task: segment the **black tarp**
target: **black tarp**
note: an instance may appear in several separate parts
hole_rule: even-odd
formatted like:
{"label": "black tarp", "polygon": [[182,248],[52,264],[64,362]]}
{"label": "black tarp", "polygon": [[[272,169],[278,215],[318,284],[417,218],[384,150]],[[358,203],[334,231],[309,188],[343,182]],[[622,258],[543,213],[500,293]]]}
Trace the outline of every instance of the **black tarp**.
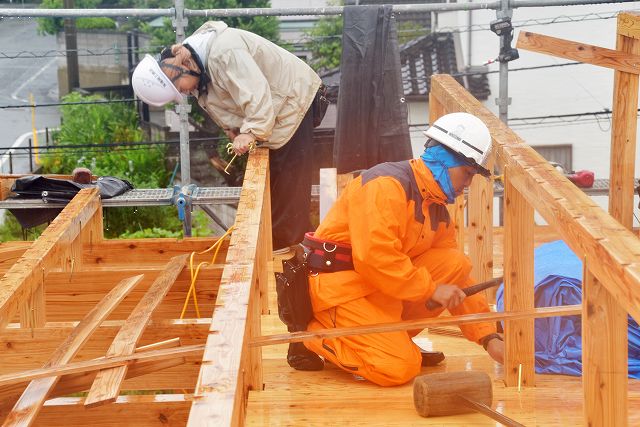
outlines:
{"label": "black tarp", "polygon": [[412,153],[408,125],[408,109],[403,95],[400,59],[396,29],[391,5],[382,6],[345,6],[343,16],[343,32],[340,85],[338,100],[338,113],[334,146],[334,163],[339,173],[345,173],[370,167],[381,162],[405,160],[412,157]]}
{"label": "black tarp", "polygon": [[[91,183],[85,184],[77,183],[70,180],[51,178],[39,175],[32,175],[18,178],[13,185],[11,191],[18,194],[11,199],[40,199],[45,202],[61,202],[68,203],[81,189],[98,187],[102,199],[112,198],[133,189],[133,185],[125,180],[108,176],[101,177]],[[16,218],[23,228],[30,228],[52,220],[60,213],[62,209],[56,208],[28,208],[26,209],[8,209]]]}

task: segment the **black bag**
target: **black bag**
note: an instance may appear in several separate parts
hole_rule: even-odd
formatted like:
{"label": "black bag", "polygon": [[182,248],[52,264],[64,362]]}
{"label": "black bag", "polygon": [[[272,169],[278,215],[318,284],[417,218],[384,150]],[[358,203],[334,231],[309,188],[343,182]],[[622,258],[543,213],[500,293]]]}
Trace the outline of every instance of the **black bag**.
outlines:
{"label": "black bag", "polygon": [[330,102],[327,97],[328,88],[322,83],[315,96],[314,100],[312,104],[313,114],[313,124],[314,128],[318,127],[321,123],[325,115]]}
{"label": "black bag", "polygon": [[[11,199],[40,199],[44,202],[59,202],[68,203],[81,189],[97,187],[99,189],[101,198],[106,199],[114,197],[133,189],[133,185],[128,181],[109,176],[98,177],[97,181],[86,184],[77,183],[70,180],[51,178],[39,175],[31,175],[16,179],[10,191],[18,194]],[[23,228],[30,228],[52,220],[63,210],[59,208],[31,208],[27,209],[9,209]]]}
{"label": "black bag", "polygon": [[308,272],[306,263],[300,262],[297,255],[287,260],[282,260],[283,268],[283,273],[275,273],[278,311],[279,317],[282,322],[286,324],[289,332],[303,331],[306,330],[308,324],[313,317],[313,311],[310,299],[308,285]]}

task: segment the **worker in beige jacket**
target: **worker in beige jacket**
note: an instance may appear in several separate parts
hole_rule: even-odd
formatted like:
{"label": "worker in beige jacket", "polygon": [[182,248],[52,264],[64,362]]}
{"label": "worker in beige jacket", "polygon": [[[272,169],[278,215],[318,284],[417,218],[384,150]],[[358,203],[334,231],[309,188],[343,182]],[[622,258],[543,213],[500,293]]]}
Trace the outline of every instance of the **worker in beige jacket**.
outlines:
{"label": "worker in beige jacket", "polygon": [[212,21],[206,23],[182,43],[163,50],[159,63],[148,54],[136,68],[132,77],[132,86],[137,96],[149,105],[159,106],[172,102],[179,102],[184,94],[195,95],[199,104],[224,131],[233,142],[233,149],[236,154],[244,154],[255,144],[270,148],[270,173],[273,243],[274,249],[286,249],[302,240],[305,232],[311,229],[309,218],[312,162],[312,144],[314,119],[312,105],[321,86],[321,80],[313,70],[299,58],[273,43],[253,33],[229,27],[222,21]]}

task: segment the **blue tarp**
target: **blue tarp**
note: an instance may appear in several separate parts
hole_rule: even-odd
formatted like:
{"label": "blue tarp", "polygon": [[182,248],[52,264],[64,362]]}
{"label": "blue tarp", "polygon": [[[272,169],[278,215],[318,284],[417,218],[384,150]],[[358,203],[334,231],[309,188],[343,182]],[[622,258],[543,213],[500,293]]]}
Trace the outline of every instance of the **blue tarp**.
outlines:
{"label": "blue tarp", "polygon": [[[580,304],[582,300],[582,263],[563,241],[555,241],[536,248],[534,252],[534,299],[535,307],[543,307]],[[565,316],[535,319],[536,372],[580,376],[582,371],[581,350],[581,316]],[[635,321],[629,316],[628,338],[629,342],[629,377],[640,379],[640,329]],[[500,285],[496,295],[498,311],[504,311],[504,285]]]}

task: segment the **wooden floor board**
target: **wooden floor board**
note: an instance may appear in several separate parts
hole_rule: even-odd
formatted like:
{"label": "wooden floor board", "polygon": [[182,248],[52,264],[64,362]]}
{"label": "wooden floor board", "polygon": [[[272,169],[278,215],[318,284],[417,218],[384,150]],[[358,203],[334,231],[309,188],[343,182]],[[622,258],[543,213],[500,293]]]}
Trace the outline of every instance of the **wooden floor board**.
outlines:
{"label": "wooden floor board", "polygon": [[[365,381],[355,380],[352,375],[329,364],[320,372],[297,372],[286,364],[287,344],[263,347],[263,370],[264,390],[249,392],[246,426],[317,426],[334,425],[369,426],[497,426],[496,422],[480,414],[471,414],[446,417],[422,418],[414,409],[411,383],[396,387],[384,388]],[[492,377],[494,398],[492,408],[527,426],[570,426],[583,424],[583,396],[581,378],[557,375],[536,375],[536,388],[505,387],[502,366],[493,362],[481,347],[458,336],[424,332],[417,338],[420,345],[427,349],[435,349],[445,352],[446,360],[437,367],[423,368],[422,374],[453,371],[478,370],[487,372]],[[262,315],[262,335],[286,332],[286,328],[278,318],[273,275],[270,275],[270,315]],[[640,425],[640,381],[629,380],[629,425]],[[536,230],[536,246],[556,239],[552,229]],[[502,270],[501,235],[498,231],[494,264],[496,277]],[[272,268],[281,272],[281,257],[275,257]]]}

